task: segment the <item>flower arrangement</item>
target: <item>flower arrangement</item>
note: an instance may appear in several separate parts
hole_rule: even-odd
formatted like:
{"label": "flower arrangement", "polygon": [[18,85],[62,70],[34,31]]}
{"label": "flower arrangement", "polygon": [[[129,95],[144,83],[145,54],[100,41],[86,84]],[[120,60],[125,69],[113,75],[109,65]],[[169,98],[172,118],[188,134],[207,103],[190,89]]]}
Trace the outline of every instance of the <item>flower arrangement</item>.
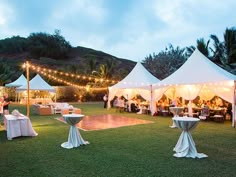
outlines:
{"label": "flower arrangement", "polygon": [[16,109],[14,109],[11,114],[18,117],[22,114]]}

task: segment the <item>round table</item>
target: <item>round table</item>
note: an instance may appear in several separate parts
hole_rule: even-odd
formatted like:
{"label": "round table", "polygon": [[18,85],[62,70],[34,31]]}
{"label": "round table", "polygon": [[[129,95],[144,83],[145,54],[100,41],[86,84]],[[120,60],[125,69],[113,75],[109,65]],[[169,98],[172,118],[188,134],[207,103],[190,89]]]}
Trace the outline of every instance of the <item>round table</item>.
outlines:
{"label": "round table", "polygon": [[84,116],[85,115],[79,114],[67,114],[63,115],[63,117],[64,119],[70,126],[71,124],[68,138],[68,142],[65,142],[61,144],[61,147],[69,149],[76,147],[80,147],[78,146],[83,145],[89,144],[89,142],[84,140],[83,139],[80,134],[79,130],[77,129],[76,124],[80,122]]}
{"label": "round table", "polygon": [[[182,107],[171,107],[169,108],[170,112],[172,112],[174,115],[174,117],[179,117],[179,114],[185,109]],[[169,127],[173,128],[177,128],[177,126],[176,126],[174,121],[172,121],[172,125]]]}
{"label": "round table", "polygon": [[177,153],[174,154],[175,157],[180,157],[203,158],[208,156],[202,153],[198,153],[191,135],[190,131],[194,129],[197,125],[200,120],[196,118],[190,117],[175,117],[173,118],[172,118],[176,125],[176,126],[182,130],[182,132],[180,136],[176,145],[173,150]]}

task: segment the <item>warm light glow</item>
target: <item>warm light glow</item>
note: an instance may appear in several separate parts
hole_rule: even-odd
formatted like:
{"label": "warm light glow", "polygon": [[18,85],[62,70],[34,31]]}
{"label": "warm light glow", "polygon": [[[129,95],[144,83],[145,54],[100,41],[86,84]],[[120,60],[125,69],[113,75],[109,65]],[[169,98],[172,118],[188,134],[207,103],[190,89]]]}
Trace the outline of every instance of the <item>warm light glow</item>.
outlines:
{"label": "warm light glow", "polygon": [[22,68],[26,68],[26,64],[25,62],[22,66]]}
{"label": "warm light glow", "polygon": [[[101,81],[99,82],[103,82],[104,80],[105,79],[100,79],[93,77],[87,76],[83,76],[71,73],[67,73],[60,71],[49,69],[38,66],[36,66],[31,64],[29,65],[28,65],[31,69],[49,78],[58,82],[60,82],[69,85],[77,87],[83,89],[91,90],[95,90],[100,91],[98,90],[103,90],[107,89],[107,87],[95,88],[87,88],[84,86],[78,85],[74,83],[69,82],[65,80],[62,80],[60,76],[64,76],[62,75],[69,77],[77,77],[78,79],[81,78],[85,80],[86,79],[90,81],[93,80],[96,82]],[[115,83],[119,81],[111,80],[108,79],[105,81],[110,82]],[[50,74],[50,73],[57,74],[61,75],[57,77],[55,76]],[[23,67],[26,67],[26,64],[24,63]]]}

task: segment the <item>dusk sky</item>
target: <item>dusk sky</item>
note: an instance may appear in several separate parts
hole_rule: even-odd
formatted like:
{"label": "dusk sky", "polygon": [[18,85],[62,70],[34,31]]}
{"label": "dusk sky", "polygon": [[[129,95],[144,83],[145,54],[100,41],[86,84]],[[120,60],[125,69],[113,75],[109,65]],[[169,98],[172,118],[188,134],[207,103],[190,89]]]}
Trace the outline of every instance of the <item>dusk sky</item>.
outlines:
{"label": "dusk sky", "polygon": [[57,29],[61,31],[61,34],[73,47],[80,46],[91,48],[105,52],[118,57],[125,58],[136,61],[141,61],[150,54],[159,52],[171,43],[175,47],[180,45],[181,48],[192,45],[196,45],[196,40],[203,37],[208,41],[210,34],[215,34],[222,40],[225,29],[235,26],[236,18],[235,8],[236,4],[236,0],[226,0],[222,1],[210,0],[0,0],[0,39],[16,36],[28,37],[30,33],[45,32],[51,34]]}

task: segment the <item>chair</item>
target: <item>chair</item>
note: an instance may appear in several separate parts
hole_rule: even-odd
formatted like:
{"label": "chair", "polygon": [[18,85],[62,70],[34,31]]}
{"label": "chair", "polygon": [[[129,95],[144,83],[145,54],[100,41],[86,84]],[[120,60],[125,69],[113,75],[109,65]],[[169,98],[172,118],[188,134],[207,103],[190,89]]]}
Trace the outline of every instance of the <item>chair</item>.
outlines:
{"label": "chair", "polygon": [[74,109],[73,113],[76,114],[81,114],[82,113],[81,109],[77,108],[74,108]]}
{"label": "chair", "polygon": [[61,115],[69,114],[69,109],[62,109],[61,111]]}
{"label": "chair", "polygon": [[209,120],[210,114],[209,108],[208,107],[204,107],[204,109],[203,107],[199,116],[199,119],[202,120]]}

